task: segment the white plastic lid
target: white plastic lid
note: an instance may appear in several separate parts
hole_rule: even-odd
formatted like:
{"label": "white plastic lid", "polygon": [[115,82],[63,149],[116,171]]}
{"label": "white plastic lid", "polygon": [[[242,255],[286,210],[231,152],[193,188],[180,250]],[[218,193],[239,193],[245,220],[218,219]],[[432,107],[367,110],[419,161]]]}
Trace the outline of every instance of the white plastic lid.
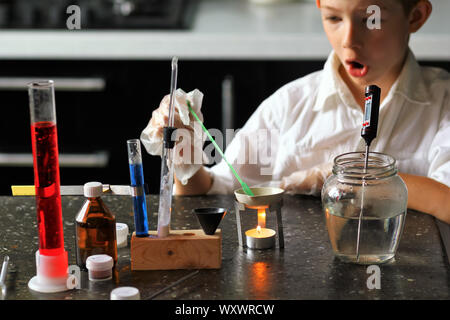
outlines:
{"label": "white plastic lid", "polygon": [[129,231],[127,224],[123,223],[116,223],[116,227],[117,247],[119,248],[126,247],[127,245],[127,238]]}
{"label": "white plastic lid", "polygon": [[101,196],[103,192],[103,188],[102,183],[98,182],[89,182],[84,184],[84,196],[87,197],[99,197]]}
{"label": "white plastic lid", "polygon": [[140,293],[138,289],[134,287],[119,287],[111,291],[110,295],[110,299],[113,300],[140,300]]}
{"label": "white plastic lid", "polygon": [[86,263],[86,268],[93,271],[101,271],[108,270],[112,268],[114,264],[112,257],[108,255],[104,254],[99,254],[97,255],[92,255],[87,258]]}

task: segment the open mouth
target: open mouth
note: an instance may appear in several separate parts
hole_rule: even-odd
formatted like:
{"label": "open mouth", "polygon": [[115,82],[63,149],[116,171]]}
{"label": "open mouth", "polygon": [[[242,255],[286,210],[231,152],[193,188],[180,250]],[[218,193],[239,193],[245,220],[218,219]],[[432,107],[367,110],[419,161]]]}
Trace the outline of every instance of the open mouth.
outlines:
{"label": "open mouth", "polygon": [[360,69],[364,68],[364,65],[361,64],[355,61],[351,62],[353,68]]}
{"label": "open mouth", "polygon": [[354,60],[346,60],[345,63],[349,74],[354,77],[361,77],[365,76],[368,72],[369,69],[367,65],[365,65],[358,61]]}

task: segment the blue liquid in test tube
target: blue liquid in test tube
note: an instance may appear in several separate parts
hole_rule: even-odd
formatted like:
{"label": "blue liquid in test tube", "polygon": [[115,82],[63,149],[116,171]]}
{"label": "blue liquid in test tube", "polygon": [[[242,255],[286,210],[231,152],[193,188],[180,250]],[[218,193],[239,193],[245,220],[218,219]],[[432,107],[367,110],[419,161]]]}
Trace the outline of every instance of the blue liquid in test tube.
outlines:
{"label": "blue liquid in test tube", "polygon": [[145,237],[149,236],[148,233],[147,208],[144,187],[144,179],[142,161],[140,142],[139,139],[134,139],[130,140],[127,140],[127,144],[129,164],[132,195],[133,201],[134,215],[135,231],[137,237]]}

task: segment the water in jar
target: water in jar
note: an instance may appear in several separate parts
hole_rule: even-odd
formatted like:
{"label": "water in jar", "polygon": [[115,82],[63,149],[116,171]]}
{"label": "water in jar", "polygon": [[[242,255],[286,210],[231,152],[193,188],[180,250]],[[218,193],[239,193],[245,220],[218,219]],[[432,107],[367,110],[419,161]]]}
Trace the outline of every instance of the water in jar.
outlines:
{"label": "water in jar", "polygon": [[357,206],[342,206],[342,203],[336,203],[325,206],[325,218],[331,244],[336,256],[340,259],[346,262],[352,262],[362,264],[377,264],[386,262],[394,257],[403,229],[405,214],[401,207],[397,210],[385,202],[383,206],[387,210],[381,215],[378,209],[376,214],[371,213],[371,208],[364,208],[361,224],[361,228],[359,250],[359,259],[356,258],[357,246],[358,228],[360,208]]}

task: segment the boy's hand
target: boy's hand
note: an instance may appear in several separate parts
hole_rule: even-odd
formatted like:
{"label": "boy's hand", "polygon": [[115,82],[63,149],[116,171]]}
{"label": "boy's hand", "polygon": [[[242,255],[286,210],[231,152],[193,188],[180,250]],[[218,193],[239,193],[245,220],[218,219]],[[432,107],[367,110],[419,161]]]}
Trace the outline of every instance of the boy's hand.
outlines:
{"label": "boy's hand", "polygon": [[283,178],[281,182],[280,187],[289,193],[301,194],[318,196],[321,192],[322,187],[326,179],[331,173],[333,163],[324,163],[317,166],[306,170],[302,170],[295,172],[288,176]]}
{"label": "boy's hand", "polygon": [[[178,88],[175,93],[174,108],[174,123],[173,127],[177,128],[174,151],[174,168],[176,177],[184,184],[193,176],[202,165],[204,155],[202,150],[204,139],[201,128],[195,125],[196,121],[189,111],[186,100],[189,100],[193,109],[196,113],[201,121],[203,121],[203,116],[200,109],[201,109],[203,94],[197,89],[187,93]],[[163,130],[168,124],[170,95],[166,95],[162,100],[159,107],[152,112],[152,116],[147,126],[142,132],[140,137],[142,142],[148,153],[161,156],[163,147]]]}
{"label": "boy's hand", "polygon": [[[152,112],[152,116],[147,126],[143,132],[145,135],[155,139],[163,139],[163,128],[168,126],[169,109],[170,95],[166,95],[161,101],[159,107]],[[192,126],[194,119],[188,110],[186,102],[186,94],[181,93],[179,88],[175,94],[174,109],[174,127],[178,129],[182,128],[189,130],[193,130]],[[147,150],[154,155],[161,155],[161,150],[153,151],[155,150]],[[198,112],[194,109],[201,120],[203,120],[203,116],[198,106]]]}

